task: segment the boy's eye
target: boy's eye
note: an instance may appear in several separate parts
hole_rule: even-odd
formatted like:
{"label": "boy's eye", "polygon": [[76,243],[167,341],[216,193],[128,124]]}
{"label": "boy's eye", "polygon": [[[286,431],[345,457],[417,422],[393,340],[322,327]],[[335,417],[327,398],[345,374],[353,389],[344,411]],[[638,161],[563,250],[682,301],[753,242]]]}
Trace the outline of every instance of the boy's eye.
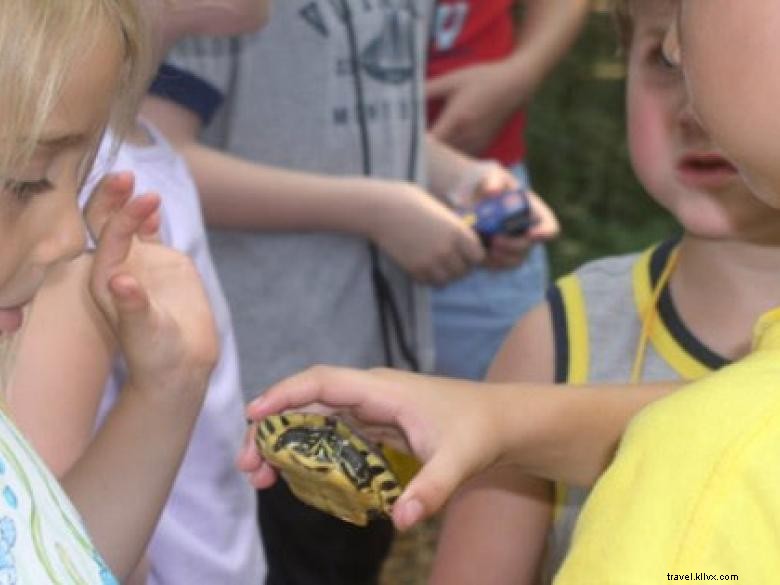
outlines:
{"label": "boy's eye", "polygon": [[33,197],[41,194],[53,188],[52,184],[47,178],[33,181],[21,181],[10,179],[5,182],[3,190],[13,195],[22,202],[26,202]]}
{"label": "boy's eye", "polygon": [[665,68],[675,70],[673,69],[677,69],[677,65],[670,60],[665,51],[662,48],[658,50],[658,58],[659,64]]}
{"label": "boy's eye", "polygon": [[657,47],[652,49],[649,54],[649,59],[652,64],[666,70],[674,71],[678,68],[675,63],[671,62],[662,47],[660,45]]}

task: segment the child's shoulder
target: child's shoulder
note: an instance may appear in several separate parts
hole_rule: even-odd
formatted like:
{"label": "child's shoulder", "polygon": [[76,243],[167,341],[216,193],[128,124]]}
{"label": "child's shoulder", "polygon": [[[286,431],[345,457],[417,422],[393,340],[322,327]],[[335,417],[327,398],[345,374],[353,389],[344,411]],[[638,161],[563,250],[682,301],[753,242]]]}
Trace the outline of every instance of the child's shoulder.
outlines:
{"label": "child's shoulder", "polygon": [[632,272],[637,262],[645,252],[643,251],[601,257],[585,262],[568,275],[583,279],[611,279],[629,274]]}
{"label": "child's shoulder", "polygon": [[652,245],[641,251],[601,257],[589,261],[581,265],[570,273],[558,279],[555,286],[559,288],[574,285],[584,289],[605,293],[617,287],[621,289],[631,284],[638,278],[652,274],[663,268],[669,260],[677,242],[676,237]]}
{"label": "child's shoulder", "polygon": [[609,295],[617,289],[625,289],[631,285],[634,269],[643,254],[640,253],[631,253],[598,258],[584,263],[573,271],[557,279],[551,290],[564,292],[575,288],[583,294]]}

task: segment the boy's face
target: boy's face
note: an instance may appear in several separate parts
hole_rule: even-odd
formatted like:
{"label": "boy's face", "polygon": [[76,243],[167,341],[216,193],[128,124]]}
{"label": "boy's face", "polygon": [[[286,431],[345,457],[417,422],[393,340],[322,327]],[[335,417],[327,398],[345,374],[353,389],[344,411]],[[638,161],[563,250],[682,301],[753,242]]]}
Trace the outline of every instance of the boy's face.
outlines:
{"label": "boy's face", "polygon": [[774,207],[780,207],[780,120],[778,113],[780,98],[780,3],[776,0],[749,0],[745,2],[730,0],[681,0],[679,27],[682,50],[682,62],[695,110],[706,128],[738,167],[756,195]]}
{"label": "boy's face", "polygon": [[100,34],[97,45],[76,62],[67,78],[55,109],[44,125],[41,139],[31,160],[21,168],[15,168],[0,186],[0,332],[10,332],[21,326],[21,310],[34,296],[50,269],[82,252],[85,244],[85,228],[77,202],[77,194],[91,153],[108,118],[111,101],[117,87],[121,50],[113,32]]}
{"label": "boy's face", "polygon": [[749,240],[780,239],[780,213],[775,212],[752,196],[732,165],[721,155],[697,122],[690,110],[680,69],[665,59],[662,49],[665,37],[675,17],[677,4],[675,0],[637,0],[633,2],[634,34],[629,52],[627,97],[629,144],[636,173],[650,194],[673,214],[689,233],[704,237]]}
{"label": "boy's face", "polygon": [[166,8],[163,17],[163,32],[165,44],[173,43],[180,37],[191,35],[205,35],[209,36],[234,35],[255,31],[265,23],[268,17],[270,0],[179,0]]}

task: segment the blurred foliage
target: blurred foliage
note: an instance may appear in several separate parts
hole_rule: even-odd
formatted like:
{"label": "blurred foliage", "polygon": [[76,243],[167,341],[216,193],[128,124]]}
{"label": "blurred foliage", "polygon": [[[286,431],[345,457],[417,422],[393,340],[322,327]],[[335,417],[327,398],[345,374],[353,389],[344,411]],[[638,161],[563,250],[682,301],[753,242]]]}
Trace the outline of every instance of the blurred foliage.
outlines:
{"label": "blurred foliage", "polygon": [[553,274],[558,277],[591,258],[641,249],[673,232],[676,224],[643,191],[630,168],[625,132],[624,84],[622,73],[622,59],[617,53],[612,23],[608,15],[594,13],[577,45],[544,84],[531,107],[527,136],[529,144],[529,164],[534,187],[555,209],[564,229],[562,235],[550,248]]}

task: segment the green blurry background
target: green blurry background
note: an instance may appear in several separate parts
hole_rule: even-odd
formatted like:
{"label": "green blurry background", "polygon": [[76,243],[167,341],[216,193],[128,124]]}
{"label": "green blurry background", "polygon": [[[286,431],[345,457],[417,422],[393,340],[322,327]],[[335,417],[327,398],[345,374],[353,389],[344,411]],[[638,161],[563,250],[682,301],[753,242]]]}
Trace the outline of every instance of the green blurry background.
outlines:
{"label": "green blurry background", "polygon": [[638,184],[629,165],[625,134],[624,88],[622,58],[618,56],[610,17],[606,12],[594,10],[580,41],[544,85],[532,104],[527,136],[530,150],[529,163],[534,187],[556,210],[563,227],[561,239],[550,246],[553,275],[558,276],[595,257],[640,249],[672,232],[674,225],[663,211],[648,198]]}

